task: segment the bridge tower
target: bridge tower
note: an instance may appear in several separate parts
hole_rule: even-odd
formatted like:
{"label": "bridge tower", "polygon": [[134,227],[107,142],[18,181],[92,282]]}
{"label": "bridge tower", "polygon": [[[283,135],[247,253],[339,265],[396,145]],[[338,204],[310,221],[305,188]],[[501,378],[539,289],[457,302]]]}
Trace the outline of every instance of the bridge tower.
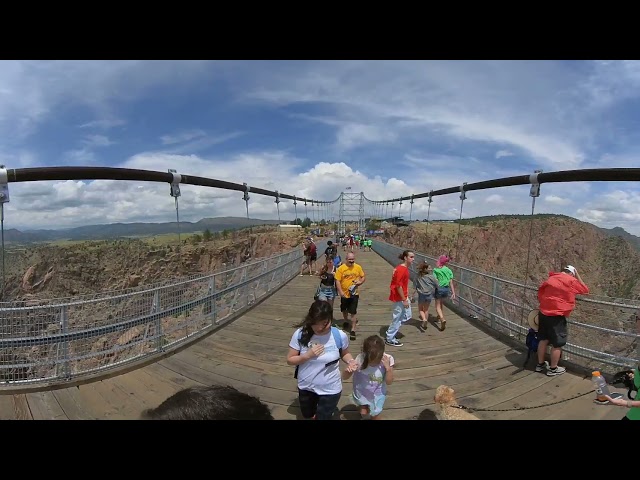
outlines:
{"label": "bridge tower", "polygon": [[364,231],[365,227],[365,211],[364,204],[365,200],[363,192],[358,193],[342,192],[340,196],[338,232],[341,235],[345,234],[347,223],[357,223],[357,227],[358,231]]}

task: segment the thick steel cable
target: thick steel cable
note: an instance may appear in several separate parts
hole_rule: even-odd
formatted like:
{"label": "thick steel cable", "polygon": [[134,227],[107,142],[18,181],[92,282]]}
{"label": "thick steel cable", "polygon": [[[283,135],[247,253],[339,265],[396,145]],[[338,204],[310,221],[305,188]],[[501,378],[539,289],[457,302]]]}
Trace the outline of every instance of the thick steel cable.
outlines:
{"label": "thick steel cable", "polygon": [[528,243],[526,264],[525,275],[522,300],[520,325],[523,326],[524,324],[525,300],[526,300],[527,283],[529,271],[529,267],[531,246],[534,218],[535,202],[536,198],[535,195],[532,199],[532,204],[530,221],[529,238]]}

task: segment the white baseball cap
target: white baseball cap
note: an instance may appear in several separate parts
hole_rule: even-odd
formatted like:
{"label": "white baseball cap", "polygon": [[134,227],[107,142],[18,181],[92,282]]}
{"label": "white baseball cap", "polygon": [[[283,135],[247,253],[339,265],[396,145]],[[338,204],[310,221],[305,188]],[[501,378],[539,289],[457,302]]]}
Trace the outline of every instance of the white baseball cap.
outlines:
{"label": "white baseball cap", "polygon": [[575,278],[576,275],[576,268],[571,265],[567,265],[564,270],[566,270],[570,272]]}

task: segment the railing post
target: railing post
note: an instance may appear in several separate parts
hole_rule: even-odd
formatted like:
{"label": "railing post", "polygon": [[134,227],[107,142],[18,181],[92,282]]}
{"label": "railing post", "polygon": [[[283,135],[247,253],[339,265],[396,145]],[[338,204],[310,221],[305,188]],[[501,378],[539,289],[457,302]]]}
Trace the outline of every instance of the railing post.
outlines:
{"label": "railing post", "polygon": [[62,343],[62,347],[63,365],[61,378],[68,380],[71,378],[71,375],[69,359],[69,342],[67,338],[68,330],[68,320],[67,309],[66,305],[62,305],[60,309],[60,321],[62,333],[64,335],[64,339]]}
{"label": "railing post", "polygon": [[[155,321],[156,346],[156,350],[159,352],[163,351],[162,319],[159,315]],[[151,315],[157,313],[160,309],[159,290],[155,289],[152,304],[150,311]]]}
{"label": "railing post", "polygon": [[215,287],[215,275],[209,280],[208,289],[208,296],[209,298],[206,307],[205,314],[208,315],[214,314],[212,316],[212,326],[215,325],[216,309],[216,302],[214,297]]}
{"label": "railing post", "polygon": [[491,328],[495,330],[496,328],[497,299],[496,299],[498,292],[498,282],[496,278],[492,278],[492,284],[491,319]]}

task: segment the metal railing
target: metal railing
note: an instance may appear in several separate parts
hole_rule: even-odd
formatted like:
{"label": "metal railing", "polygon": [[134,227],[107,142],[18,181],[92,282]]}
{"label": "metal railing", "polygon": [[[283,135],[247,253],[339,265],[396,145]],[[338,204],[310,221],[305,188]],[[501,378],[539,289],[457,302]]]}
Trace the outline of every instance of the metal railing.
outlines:
{"label": "metal railing", "polygon": [[300,270],[302,249],[296,248],[282,254],[242,264],[237,267],[207,275],[194,276],[121,292],[111,292],[64,300],[44,300],[5,302],[0,305],[0,381],[6,384],[39,383],[58,383],[87,374],[109,370],[143,358],[166,352],[224,325],[244,312],[257,302],[294,277]]}
{"label": "metal railing", "polygon": [[[640,308],[640,302],[626,299],[617,299],[601,296],[577,296],[576,307],[568,320],[570,341],[563,349],[563,358],[586,368],[599,368],[607,373],[640,364],[640,336],[636,332],[635,312]],[[446,300],[447,304],[456,306],[471,319],[482,323],[498,333],[509,337],[525,346],[524,340],[528,331],[527,314],[538,307],[537,287],[478,271],[465,266],[448,263],[454,274],[456,301]],[[376,239],[373,243],[373,250],[394,266],[399,263],[398,256],[405,248]],[[416,259],[411,267],[411,279],[415,278],[417,265],[423,260],[434,267],[437,259],[420,252],[416,252]]]}

